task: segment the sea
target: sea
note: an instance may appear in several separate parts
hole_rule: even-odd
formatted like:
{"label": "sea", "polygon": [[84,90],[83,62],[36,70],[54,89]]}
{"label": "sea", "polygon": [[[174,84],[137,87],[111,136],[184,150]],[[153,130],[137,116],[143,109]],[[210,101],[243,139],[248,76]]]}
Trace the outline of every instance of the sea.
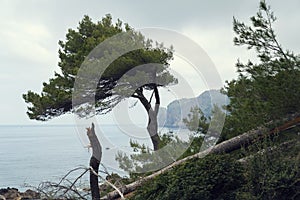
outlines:
{"label": "sea", "polygon": [[[91,149],[88,148],[88,142],[86,134],[86,126],[66,125],[6,125],[0,125],[0,188],[13,187],[18,188],[21,192],[31,187],[38,187],[40,183],[44,181],[59,182],[61,178],[71,170],[80,167],[88,167],[91,154]],[[96,131],[102,147],[103,154],[101,163],[104,165],[100,168],[103,171],[118,173],[121,176],[127,176],[126,172],[119,168],[117,161],[115,161],[116,153],[119,152],[129,154],[133,153],[132,149],[130,146],[130,140],[136,141],[152,148],[151,141],[147,134],[145,127],[140,126],[136,128],[129,125],[120,126],[110,125],[104,125],[100,127],[96,127]],[[71,173],[68,177],[70,180],[74,179],[82,173],[82,170],[78,170]],[[169,132],[173,133],[175,129],[161,128],[159,132],[164,133]],[[87,174],[80,180],[88,185],[88,181],[89,175]],[[142,134],[139,132],[145,130]]]}

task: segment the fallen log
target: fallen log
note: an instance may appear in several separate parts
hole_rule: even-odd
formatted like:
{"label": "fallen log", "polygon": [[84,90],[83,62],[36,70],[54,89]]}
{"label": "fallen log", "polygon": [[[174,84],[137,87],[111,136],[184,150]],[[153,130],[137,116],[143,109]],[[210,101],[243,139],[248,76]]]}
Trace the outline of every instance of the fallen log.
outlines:
{"label": "fallen log", "polygon": [[[195,154],[182,159],[177,161],[158,171],[148,176],[142,178],[119,189],[125,195],[134,191],[145,182],[150,180],[161,174],[162,174],[179,165],[185,162],[194,158],[201,158],[209,154],[215,154],[228,153],[241,148],[242,147],[246,147],[255,142],[263,138],[263,136],[277,133],[282,132],[289,129],[294,127],[300,124],[300,117],[297,117],[285,123],[284,124],[273,129],[269,129],[265,127],[259,127],[258,129],[249,131],[243,134],[222,142],[210,148]],[[119,195],[117,191],[112,191],[105,196],[100,199],[103,200],[110,200],[119,198]]]}

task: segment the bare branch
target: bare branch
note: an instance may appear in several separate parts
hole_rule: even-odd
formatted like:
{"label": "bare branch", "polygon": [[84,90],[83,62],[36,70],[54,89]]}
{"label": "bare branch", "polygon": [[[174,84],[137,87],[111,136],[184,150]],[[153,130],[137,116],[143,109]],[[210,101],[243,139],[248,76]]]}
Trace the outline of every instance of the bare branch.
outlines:
{"label": "bare branch", "polygon": [[122,199],[124,200],[125,198],[123,194],[115,185],[111,183],[107,180],[101,176],[96,172],[94,170],[91,166],[89,169],[92,173],[100,178],[107,183],[117,191],[121,198]]}

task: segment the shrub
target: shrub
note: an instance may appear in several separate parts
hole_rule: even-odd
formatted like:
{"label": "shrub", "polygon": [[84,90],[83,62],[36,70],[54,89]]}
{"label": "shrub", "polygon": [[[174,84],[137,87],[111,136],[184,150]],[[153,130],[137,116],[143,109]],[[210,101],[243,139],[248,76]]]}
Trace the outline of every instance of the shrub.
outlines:
{"label": "shrub", "polygon": [[188,200],[197,199],[236,199],[236,191],[241,187],[244,182],[243,169],[242,165],[226,155],[210,155],[201,159],[194,159],[173,169],[173,170],[150,181],[140,188],[132,199],[134,200],[155,199],[165,200],[174,199]]}

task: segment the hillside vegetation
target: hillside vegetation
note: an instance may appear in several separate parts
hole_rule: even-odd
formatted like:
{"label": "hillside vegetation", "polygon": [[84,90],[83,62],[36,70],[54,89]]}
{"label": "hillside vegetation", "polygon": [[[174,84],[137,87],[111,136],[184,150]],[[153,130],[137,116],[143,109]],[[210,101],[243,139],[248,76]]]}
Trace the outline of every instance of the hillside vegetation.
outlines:
{"label": "hillside vegetation", "polygon": [[[300,56],[282,47],[277,40],[273,26],[276,19],[270,7],[262,0],[256,15],[250,18],[250,26],[234,18],[233,27],[235,34],[234,43],[238,46],[246,46],[249,50],[253,49],[257,53],[258,63],[249,62],[244,64],[239,61],[236,65],[238,74],[237,78],[227,82],[222,91],[231,100],[226,107],[227,115],[219,145],[233,145],[237,148],[215,154],[210,154],[202,159],[196,156],[191,159],[186,159],[178,164],[149,179],[129,198],[134,200],[169,199],[180,200],[198,199],[300,199],[300,153],[300,120],[299,116],[300,110]],[[198,153],[201,138],[192,143],[186,156]],[[200,111],[199,130],[206,131],[205,124],[210,122],[202,114],[206,111]],[[257,135],[249,140],[242,140],[248,134]]]}

